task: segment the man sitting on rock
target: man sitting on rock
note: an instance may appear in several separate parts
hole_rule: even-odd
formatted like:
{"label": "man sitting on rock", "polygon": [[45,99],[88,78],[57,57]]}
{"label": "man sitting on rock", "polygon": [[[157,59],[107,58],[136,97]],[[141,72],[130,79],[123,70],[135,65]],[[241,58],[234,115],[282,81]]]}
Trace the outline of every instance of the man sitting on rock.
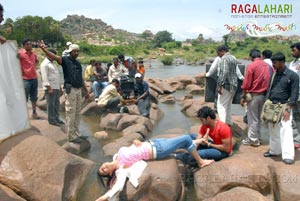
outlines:
{"label": "man sitting on rock", "polygon": [[145,117],[149,117],[150,107],[150,98],[149,87],[147,82],[143,80],[143,75],[140,73],[136,73],[135,76],[135,84],[134,88],[135,98],[136,98],[135,102],[138,106],[139,111],[141,115]]}
{"label": "man sitting on rock", "polygon": [[[216,116],[215,112],[210,107],[204,106],[197,112],[197,116],[199,117],[202,124],[200,128],[198,136],[195,134],[190,134],[191,138],[196,139],[202,139],[202,143],[198,146],[198,153],[201,158],[208,159],[214,159],[216,162],[231,155],[232,151],[232,135],[230,127],[226,124],[220,121],[221,120],[216,120]],[[176,159],[180,160],[189,165],[194,166],[197,164],[193,157],[188,153],[178,153],[175,155]]]}
{"label": "man sitting on rock", "polygon": [[109,111],[115,112],[119,112],[120,108],[119,105],[122,100],[123,102],[123,99],[121,95],[119,94],[118,89],[120,84],[118,79],[113,79],[109,85],[105,88],[99,97],[98,102],[99,103],[97,103],[99,107]]}

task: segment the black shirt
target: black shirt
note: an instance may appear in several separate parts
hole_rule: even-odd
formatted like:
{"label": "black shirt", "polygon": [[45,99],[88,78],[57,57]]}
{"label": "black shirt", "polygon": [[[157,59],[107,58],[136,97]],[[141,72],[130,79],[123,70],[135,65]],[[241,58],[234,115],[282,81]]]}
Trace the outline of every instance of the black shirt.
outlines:
{"label": "black shirt", "polygon": [[69,56],[63,56],[62,59],[62,65],[64,77],[64,84],[70,84],[73,86],[71,87],[80,88],[83,86],[82,67],[80,63],[75,59]]}
{"label": "black shirt", "polygon": [[285,68],[282,72],[276,72],[275,76],[273,80],[269,97],[272,102],[275,103],[288,103],[288,105],[294,105],[298,99],[299,93],[299,76],[294,72],[286,67]]}

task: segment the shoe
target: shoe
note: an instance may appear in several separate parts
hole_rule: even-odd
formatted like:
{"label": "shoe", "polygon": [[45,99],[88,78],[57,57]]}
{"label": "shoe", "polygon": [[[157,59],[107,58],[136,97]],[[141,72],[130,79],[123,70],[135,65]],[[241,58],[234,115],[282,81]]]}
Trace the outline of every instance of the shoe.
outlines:
{"label": "shoe", "polygon": [[88,138],[89,136],[82,135],[78,137],[81,139],[84,140]]}
{"label": "shoe", "polygon": [[36,114],[38,113],[32,113],[31,118],[34,119],[40,119],[40,117]]}
{"label": "shoe", "polygon": [[252,146],[257,147],[261,145],[259,140],[254,140],[254,141],[248,138],[247,138],[243,140],[242,141],[243,146],[244,145],[248,145]]}
{"label": "shoe", "polygon": [[51,125],[56,126],[60,126],[60,123],[55,122],[53,123],[48,123]]}
{"label": "shoe", "polygon": [[290,164],[288,165],[294,164],[294,160],[290,159],[283,159],[283,162],[286,164]]}
{"label": "shoe", "polygon": [[78,136],[78,138],[76,138],[70,141],[70,142],[79,144],[80,143],[82,142],[82,138],[81,140]]}
{"label": "shoe", "polygon": [[61,120],[59,120],[58,123],[61,124],[65,124],[65,122]]}
{"label": "shoe", "polygon": [[278,155],[272,154],[268,151],[264,153],[264,157],[271,157],[276,156]]}

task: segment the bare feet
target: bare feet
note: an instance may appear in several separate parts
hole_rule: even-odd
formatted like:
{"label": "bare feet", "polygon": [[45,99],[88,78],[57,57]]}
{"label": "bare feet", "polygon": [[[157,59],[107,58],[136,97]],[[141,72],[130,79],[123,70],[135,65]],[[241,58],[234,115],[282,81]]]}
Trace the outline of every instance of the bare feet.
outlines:
{"label": "bare feet", "polygon": [[214,160],[208,160],[204,159],[200,162],[202,163],[198,166],[202,168],[211,164],[215,162]]}

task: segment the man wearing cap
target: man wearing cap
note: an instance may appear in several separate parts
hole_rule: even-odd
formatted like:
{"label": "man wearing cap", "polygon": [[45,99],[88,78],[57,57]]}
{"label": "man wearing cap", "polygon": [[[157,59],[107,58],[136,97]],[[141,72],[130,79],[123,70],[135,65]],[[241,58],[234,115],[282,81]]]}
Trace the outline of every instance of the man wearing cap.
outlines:
{"label": "man wearing cap", "polygon": [[121,62],[121,64],[125,66],[128,70],[130,76],[133,78],[137,70],[137,66],[135,61],[132,57],[126,56],[126,57],[122,54],[121,53],[118,57]]}
{"label": "man wearing cap", "polygon": [[79,143],[88,137],[80,135],[79,129],[80,117],[79,117],[82,104],[82,88],[85,94],[85,98],[88,98],[89,96],[87,89],[83,80],[82,71],[82,67],[80,63],[76,59],[79,55],[79,45],[75,44],[70,45],[67,52],[71,55],[61,57],[54,54],[47,50],[45,45],[43,41],[38,41],[39,46],[43,51],[46,55],[49,58],[56,61],[62,65],[64,77],[64,83],[65,93],[66,103],[65,101],[66,119],[67,133],[69,142]]}
{"label": "man wearing cap", "polygon": [[150,98],[149,87],[147,82],[143,80],[143,75],[140,73],[136,73],[135,76],[135,85],[134,90],[135,98],[136,98],[135,102],[138,106],[140,114],[145,117],[149,117],[150,107]]}
{"label": "man wearing cap", "polygon": [[99,95],[98,103],[97,103],[99,107],[104,109],[107,110],[107,109],[112,111],[119,112],[120,108],[118,106],[123,99],[121,95],[119,94],[118,89],[120,85],[119,80],[115,78],[114,78],[109,85],[105,88],[104,89],[100,96]]}
{"label": "man wearing cap", "polygon": [[66,49],[63,51],[62,56],[69,56],[69,52],[68,51],[69,47],[72,43],[71,42],[67,42],[66,45]]}

